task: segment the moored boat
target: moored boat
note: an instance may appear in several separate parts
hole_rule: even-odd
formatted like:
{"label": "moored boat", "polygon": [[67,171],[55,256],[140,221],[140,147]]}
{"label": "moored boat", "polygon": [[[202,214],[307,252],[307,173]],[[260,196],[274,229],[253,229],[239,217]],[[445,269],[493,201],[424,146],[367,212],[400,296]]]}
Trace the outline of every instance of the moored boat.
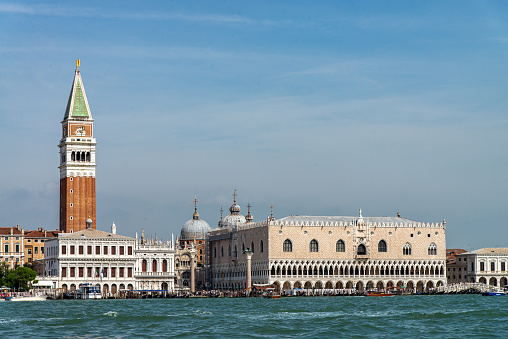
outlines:
{"label": "moored boat", "polygon": [[501,291],[490,291],[486,292],[482,292],[482,296],[504,296],[508,293]]}
{"label": "moored boat", "polygon": [[43,301],[47,299],[47,297],[42,295],[29,295],[25,296],[24,295],[20,296],[15,296],[8,300],[11,301],[15,302],[20,301]]}
{"label": "moored boat", "polygon": [[367,292],[366,296],[373,297],[379,297],[390,296],[394,296],[395,294],[388,292],[380,292],[371,291]]}

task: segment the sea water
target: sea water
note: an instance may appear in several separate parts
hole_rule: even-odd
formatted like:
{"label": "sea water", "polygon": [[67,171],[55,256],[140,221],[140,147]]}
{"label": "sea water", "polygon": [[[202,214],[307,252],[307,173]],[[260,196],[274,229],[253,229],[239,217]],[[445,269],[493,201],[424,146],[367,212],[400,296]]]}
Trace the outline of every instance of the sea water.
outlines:
{"label": "sea water", "polygon": [[191,337],[208,338],[231,337],[246,338],[269,337],[354,338],[358,337],[385,338],[508,338],[508,296],[496,297],[483,297],[479,295],[433,295],[427,296],[358,297],[293,297],[278,299],[248,298],[200,298],[178,299],[112,300],[73,300],[26,302],[0,302],[0,338],[33,337],[114,337],[119,338],[142,337]]}

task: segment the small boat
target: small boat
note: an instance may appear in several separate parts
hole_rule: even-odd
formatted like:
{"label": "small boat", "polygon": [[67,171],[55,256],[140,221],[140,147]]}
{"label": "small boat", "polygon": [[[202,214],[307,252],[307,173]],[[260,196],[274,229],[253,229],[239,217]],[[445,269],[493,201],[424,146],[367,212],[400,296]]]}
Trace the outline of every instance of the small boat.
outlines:
{"label": "small boat", "polygon": [[371,297],[379,297],[392,296],[396,295],[394,293],[386,292],[380,292],[371,291],[367,292],[366,296]]}
{"label": "small boat", "polygon": [[507,295],[507,293],[502,291],[489,291],[487,292],[482,292],[482,296],[503,296]]}
{"label": "small boat", "polygon": [[47,299],[47,297],[42,295],[37,295],[31,296],[33,295],[29,295],[25,296],[15,296],[8,300],[11,301],[15,302],[20,301],[43,301]]}
{"label": "small boat", "polygon": [[269,299],[281,299],[281,295],[279,294],[267,294],[269,295],[265,295],[262,297]]}

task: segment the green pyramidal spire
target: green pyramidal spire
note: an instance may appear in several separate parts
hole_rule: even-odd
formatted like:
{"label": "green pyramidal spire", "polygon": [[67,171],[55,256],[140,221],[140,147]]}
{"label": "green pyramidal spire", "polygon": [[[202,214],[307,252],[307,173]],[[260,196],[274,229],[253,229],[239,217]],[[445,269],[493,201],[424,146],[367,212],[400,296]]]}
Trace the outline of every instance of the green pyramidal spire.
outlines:
{"label": "green pyramidal spire", "polygon": [[71,118],[79,118],[81,119],[86,118],[90,119],[92,118],[89,107],[84,88],[80,73],[79,68],[80,63],[78,58],[76,63],[76,67],[75,76],[73,82],[65,113],[64,120]]}

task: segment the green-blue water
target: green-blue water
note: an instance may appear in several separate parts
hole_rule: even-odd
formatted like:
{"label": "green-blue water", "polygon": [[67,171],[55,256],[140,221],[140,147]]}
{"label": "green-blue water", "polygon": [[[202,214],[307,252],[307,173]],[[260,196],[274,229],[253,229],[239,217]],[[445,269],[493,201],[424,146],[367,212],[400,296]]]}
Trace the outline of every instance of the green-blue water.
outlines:
{"label": "green-blue water", "polygon": [[443,295],[437,296],[358,297],[302,297],[273,300],[259,298],[211,299],[202,298],[184,299],[120,300],[74,300],[31,302],[0,302],[0,338],[27,337],[168,337],[312,337],[317,338],[334,337],[382,337],[399,338],[403,337],[426,338],[508,337],[508,297],[483,297],[479,295]]}

